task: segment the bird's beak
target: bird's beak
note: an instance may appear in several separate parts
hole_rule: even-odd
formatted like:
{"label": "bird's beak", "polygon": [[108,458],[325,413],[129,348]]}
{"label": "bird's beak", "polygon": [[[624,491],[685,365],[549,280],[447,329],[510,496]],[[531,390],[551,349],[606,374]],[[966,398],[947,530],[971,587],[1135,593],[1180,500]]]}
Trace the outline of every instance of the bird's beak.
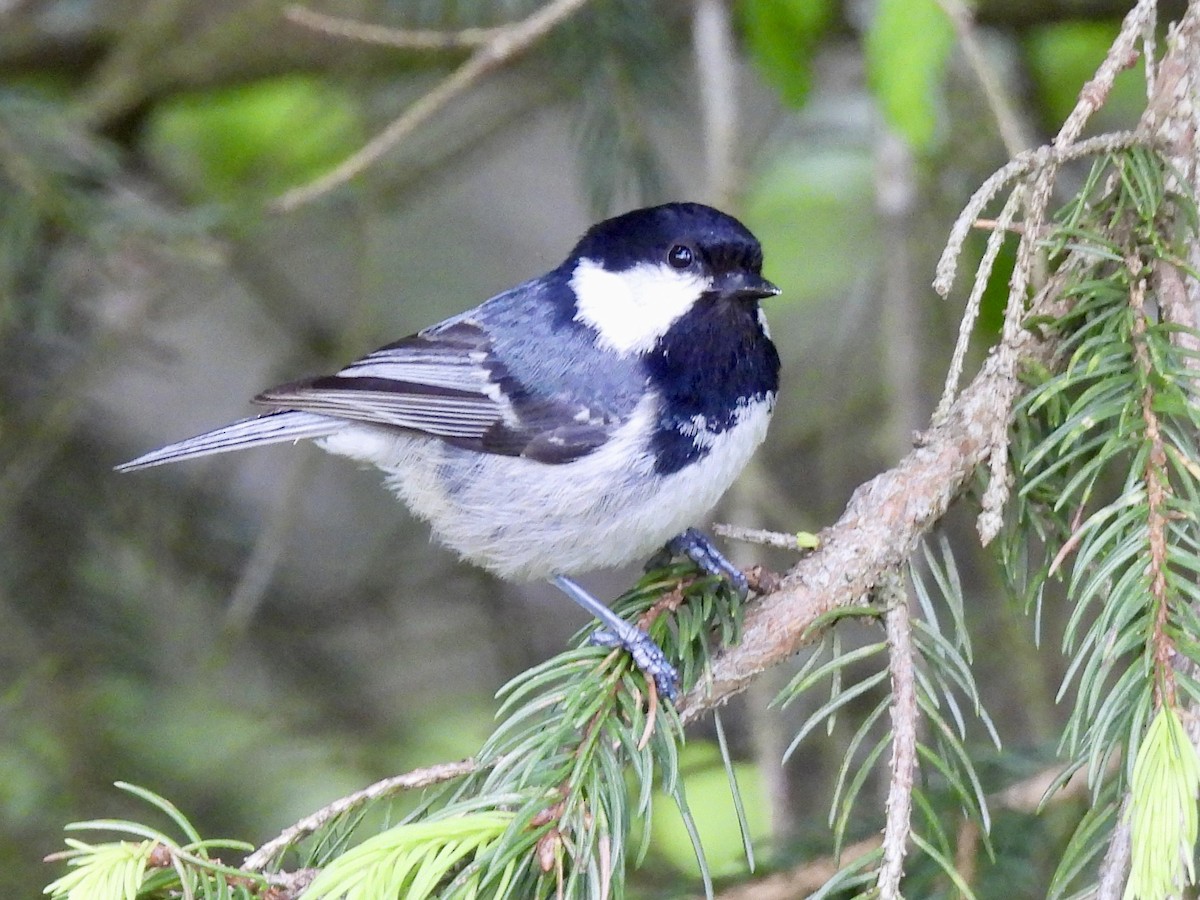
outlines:
{"label": "bird's beak", "polygon": [[760,300],[780,294],[780,289],[760,275],[746,272],[736,272],[722,276],[714,286],[721,296],[734,300]]}

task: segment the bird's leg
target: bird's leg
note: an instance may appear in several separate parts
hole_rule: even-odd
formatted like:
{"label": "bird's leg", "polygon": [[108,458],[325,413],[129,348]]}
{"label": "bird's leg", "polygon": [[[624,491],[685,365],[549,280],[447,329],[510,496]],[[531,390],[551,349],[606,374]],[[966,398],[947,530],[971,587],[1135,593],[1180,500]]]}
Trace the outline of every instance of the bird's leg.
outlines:
{"label": "bird's leg", "polygon": [[648,634],[616,614],[573,580],[563,575],[555,575],[552,580],[554,584],[575,602],[603,623],[604,627],[594,632],[590,639],[593,644],[608,647],[620,647],[629,652],[635,663],[647,676],[653,678],[658,691],[673,702],[678,697],[678,675],[662,650]]}
{"label": "bird's leg", "polygon": [[694,528],[689,528],[665,544],[664,552],[671,556],[686,556],[709,574],[726,577],[741,598],[745,598],[749,590],[749,585],[746,577],[741,570],[726,558],[704,533]]}

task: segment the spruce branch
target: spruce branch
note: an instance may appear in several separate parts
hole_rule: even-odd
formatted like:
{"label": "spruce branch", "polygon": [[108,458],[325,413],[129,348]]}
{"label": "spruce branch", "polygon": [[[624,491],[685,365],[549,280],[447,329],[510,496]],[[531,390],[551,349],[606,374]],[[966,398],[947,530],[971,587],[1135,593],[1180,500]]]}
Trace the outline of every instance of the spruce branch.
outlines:
{"label": "spruce branch", "polygon": [[1153,613],[1151,641],[1155,677],[1154,686],[1156,705],[1174,707],[1177,701],[1173,663],[1175,652],[1174,641],[1168,631],[1172,595],[1168,588],[1168,504],[1172,489],[1167,471],[1168,461],[1158,415],[1155,411],[1154,367],[1147,344],[1146,282],[1143,262],[1135,256],[1126,259],[1131,282],[1130,305],[1133,313],[1132,340],[1134,361],[1142,382],[1140,406],[1148,449],[1143,478],[1145,484],[1147,517],[1146,525],[1149,548],[1148,584],[1156,607]]}
{"label": "spruce branch", "polygon": [[225,864],[210,852],[224,849],[242,852],[250,848],[245,842],[226,840],[205,840],[183,813],[168,800],[144,788],[118,781],[116,787],[140,799],[166,816],[184,837],[182,841],[159,829],[128,820],[104,819],[70,823],[65,830],[75,832],[87,831],[114,834],[137,839],[91,844],[72,838],[66,838],[67,850],[51,854],[45,858],[47,862],[66,862],[71,870],[47,886],[44,892],[56,900],[106,900],[154,894],[189,897],[221,896],[235,900],[250,900],[271,882],[269,878]]}
{"label": "spruce branch", "polygon": [[[1002,365],[1014,371],[1017,361],[1009,349],[1009,339],[1020,327],[1026,313],[1026,291],[1034,277],[1044,220],[1061,163],[1060,155],[1074,146],[1088,120],[1104,103],[1118,73],[1136,62],[1136,43],[1142,36],[1156,9],[1156,0],[1141,0],[1123,21],[1121,29],[1096,74],[1081,90],[1079,99],[1052,142],[1055,152],[1032,176],[1025,207],[1024,229],[1019,242],[1005,312],[1002,341],[998,353]],[[988,458],[989,474],[988,484],[981,499],[977,525],[982,543],[986,546],[997,536],[1002,526],[1004,509],[1009,497],[1010,480],[1007,418],[995,422]],[[1006,379],[999,385],[1007,392],[1001,400],[1010,408],[1016,395],[1015,379]]]}
{"label": "spruce branch", "polygon": [[[503,690],[499,726],[473,759],[421,769],[382,781],[326,806],[251,853],[239,868],[208,857],[210,848],[254,849],[244,843],[204,840],[173,805],[141,788],[125,787],[167,814],[186,835],[185,843],[134,821],[98,820],[68,827],[121,831],[142,841],[90,846],[68,838],[68,851],[51,859],[66,862],[74,869],[50,886],[50,893],[66,900],[114,895],[78,893],[89,886],[128,885],[127,896],[224,896],[244,900],[265,890],[275,900],[301,897],[370,900],[380,896],[531,898],[621,895],[630,859],[645,856],[655,787],[674,800],[693,838],[708,893],[712,886],[683,793],[677,750],[683,736],[677,715],[625,653],[585,643],[521,675]],[[702,573],[688,560],[660,566],[613,606],[620,614],[637,621],[678,662],[684,685],[691,686],[708,666],[711,640],[733,641],[739,633],[743,599],[720,578]],[[433,789],[399,824],[364,834],[367,812],[385,812],[399,791]],[[634,821],[642,822],[642,846],[633,852],[627,846]],[[299,864],[283,872],[274,869],[295,858]],[[582,644],[595,623],[578,637]]]}
{"label": "spruce branch", "polygon": [[[918,445],[897,466],[857,488],[840,520],[817,535],[820,548],[796,564],[782,579],[778,590],[766,595],[747,612],[743,643],[723,650],[714,661],[711,681],[689,694],[681,703],[681,716],[686,723],[744,689],[761,672],[787,658],[820,636],[812,625],[831,610],[861,603],[885,572],[907,560],[922,535],[933,526],[968,485],[978,465],[992,455],[997,422],[1007,427],[1009,408],[1002,398],[1014,398],[1021,364],[1050,367],[1056,355],[1058,337],[1047,332],[1009,329],[974,379],[920,437]],[[1135,59],[1137,42],[1156,4],[1143,0],[1126,17],[1118,37],[1054,143],[1026,152],[1001,168],[977,190],[956,221],[938,267],[934,287],[942,294],[948,293],[968,230],[1004,186],[1034,173],[1056,172],[1060,164],[1161,141],[1162,136],[1153,126],[1164,117],[1165,96],[1176,90],[1189,65],[1176,38],[1158,68],[1161,80],[1147,116],[1136,131],[1111,133],[1073,142],[1111,88],[1115,76]],[[1086,254],[1071,251],[1027,306],[1026,319],[1053,318],[1065,308],[1060,295],[1086,261]],[[1200,14],[1193,3],[1176,31],[1185,33]],[[1025,227],[1023,237],[1045,239]]]}
{"label": "spruce branch", "polygon": [[[748,613],[745,643],[718,656],[707,692],[686,697],[683,717],[692,718],[699,705],[719,703],[764,669],[820,636],[835,611],[859,604],[880,585],[889,567],[908,558],[919,536],[941,517],[943,493],[925,490],[921,475],[939,471],[954,496],[979,464],[988,460],[991,477],[981,505],[980,534],[985,543],[1000,532],[1009,505],[1009,424],[1012,407],[1027,390],[1017,379],[1021,369],[1050,372],[1062,364],[1066,354],[1083,352],[1067,331],[1055,327],[1030,334],[1026,322],[1053,322],[1080,306],[1076,286],[1096,270],[1097,245],[1059,243],[1055,274],[1028,298],[1053,236],[1044,223],[1060,165],[1069,160],[1159,143],[1159,135],[1149,128],[1075,143],[1087,119],[1103,102],[1117,72],[1132,64],[1155,11],[1153,3],[1139,3],[1127,18],[1117,41],[1052,146],[1040,148],[1009,164],[980,189],[960,218],[939,268],[939,290],[948,290],[964,232],[1005,185],[1020,179],[1003,211],[981,268],[987,274],[999,248],[1000,234],[1009,232],[1020,195],[1025,192],[1025,220],[1016,231],[1020,239],[1001,340],[971,386],[955,399],[956,371],[952,371],[938,416],[918,447],[898,467],[859,489],[839,522],[819,536],[820,549],[791,569],[776,592]],[[1169,458],[1188,471],[1187,448],[1164,449],[1142,458],[1149,471],[1165,471]],[[1086,490],[1074,508],[1074,541],[1087,549]],[[1163,661],[1170,657],[1169,633],[1180,624],[1163,618],[1154,645]],[[1098,733],[1116,735],[1113,704],[1107,702],[1098,714]],[[1112,743],[1092,737],[1088,752],[1094,774]],[[950,865],[918,832],[912,839],[942,866]],[[1084,716],[1097,716],[1099,681],[1094,679]],[[1059,451],[1078,460],[1076,434]],[[1185,349],[1193,339],[1186,331],[1170,340]],[[1064,542],[1054,565],[1061,565],[1073,548]],[[1144,410],[1154,415],[1154,397],[1143,393]],[[1165,536],[1169,519],[1151,517]],[[1073,483],[1072,497],[1095,479]],[[1168,490],[1151,507],[1162,513]],[[860,540],[876,525],[882,530],[874,539]],[[881,868],[879,886],[884,887],[883,871],[895,871],[894,862]],[[1099,637],[1089,639],[1088,649],[1102,647]],[[1102,832],[1106,808],[1100,806],[1098,823]],[[883,546],[896,555],[888,559],[877,552]],[[1166,570],[1167,551],[1164,545],[1158,554]],[[987,397],[975,397],[972,392],[986,386]],[[1180,189],[1189,198],[1194,192],[1186,182]],[[898,880],[887,880],[887,890],[898,889]],[[1092,593],[1099,586],[1094,579],[1084,587]],[[1161,363],[1162,351],[1155,345],[1155,363]],[[930,447],[938,452],[930,458],[922,453]],[[1123,690],[1136,689],[1126,677]],[[1165,573],[1159,587],[1166,591]]]}
{"label": "spruce branch", "polygon": [[[1018,410],[1014,455],[1020,480],[1011,539],[1025,543],[1034,532],[1044,540],[1047,573],[1065,571],[1068,599],[1075,605],[1064,638],[1072,659],[1060,696],[1074,690],[1074,706],[1062,745],[1074,768],[1087,768],[1094,792],[1092,809],[1080,824],[1055,877],[1057,897],[1108,839],[1109,847],[1099,873],[1101,889],[1109,895],[1132,863],[1131,896],[1159,896],[1161,885],[1179,880],[1172,858],[1160,849],[1194,843],[1194,827],[1166,828],[1178,818],[1164,798],[1195,797],[1195,749],[1178,741],[1180,664],[1196,655],[1196,619],[1190,605],[1200,564],[1195,552],[1200,469],[1194,437],[1200,418],[1190,395],[1194,377],[1187,345],[1195,336],[1151,313],[1152,260],[1170,261],[1182,257],[1181,243],[1196,240],[1194,187],[1182,194],[1168,163],[1158,154],[1140,148],[1096,164],[1085,189],[1062,216],[1061,235],[1051,242],[1052,258],[1087,258],[1069,292],[1070,308],[1047,327],[1058,335],[1063,361],[1052,374],[1048,369]],[[1108,776],[1107,761],[1116,755],[1125,763]]]}

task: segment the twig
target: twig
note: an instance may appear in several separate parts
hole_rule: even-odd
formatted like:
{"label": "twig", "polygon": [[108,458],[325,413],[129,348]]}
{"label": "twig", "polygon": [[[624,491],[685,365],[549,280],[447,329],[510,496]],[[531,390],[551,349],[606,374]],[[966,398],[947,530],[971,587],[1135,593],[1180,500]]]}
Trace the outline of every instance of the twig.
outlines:
{"label": "twig", "polygon": [[338,799],[287,828],[275,838],[262,845],[247,858],[242,867],[245,871],[261,871],[283,850],[340,815],[364,804],[403,791],[423,788],[469,774],[477,770],[478,765],[473,758],[455,762],[438,764],[381,780],[359,791]]}
{"label": "twig", "polygon": [[1088,120],[1106,101],[1118,74],[1136,63],[1138,56],[1137,44],[1144,34],[1145,26],[1154,21],[1158,0],[1139,0],[1135,7],[1125,16],[1119,32],[1094,76],[1082,88],[1076,105],[1062,126],[1054,143],[1061,147],[1073,143],[1077,140]]}
{"label": "twig", "polygon": [[[1013,343],[1022,326],[1027,310],[1027,289],[1032,280],[1037,254],[1038,241],[1057,170],[1057,162],[1052,162],[1039,172],[1029,193],[1025,220],[1026,230],[1019,242],[1006,305],[1001,341],[996,351],[995,362],[1005,376],[999,381],[997,403],[1005,411],[991,422],[991,445],[988,455],[988,483],[980,501],[980,511],[977,517],[977,529],[982,545],[988,545],[1000,531],[1003,521],[1003,511],[1009,496],[1009,466],[1008,429],[1011,409],[1017,392],[1016,371],[1017,359],[1013,349]],[[1014,193],[1026,193],[1019,187]]]}
{"label": "twig", "polygon": [[269,873],[265,875],[267,883],[271,886],[271,890],[262,895],[267,900],[289,900],[301,897],[304,891],[308,888],[319,872],[316,868],[307,868],[288,872]]}
{"label": "twig", "polygon": [[[1009,182],[1054,163],[1064,163],[1104,153],[1110,153],[1147,143],[1145,136],[1139,131],[1119,131],[1097,136],[1062,148],[1051,145],[1044,145],[1021,154],[999,169],[976,190],[953,225],[947,244],[937,265],[933,287],[938,294],[944,297],[948,296],[957,273],[957,263],[966,239],[984,209]],[[1026,224],[1025,233],[1031,232]]]}
{"label": "twig", "polygon": [[1143,471],[1147,508],[1146,525],[1150,554],[1147,574],[1150,592],[1156,605],[1152,621],[1150,638],[1154,651],[1154,690],[1156,706],[1176,707],[1176,687],[1174,666],[1175,644],[1169,630],[1169,612],[1173,597],[1168,585],[1168,505],[1172,492],[1167,470],[1168,460],[1158,414],[1154,408],[1155,394],[1153,383],[1154,366],[1146,345],[1147,315],[1145,310],[1147,289],[1143,260],[1133,256],[1125,261],[1132,279],[1129,298],[1134,315],[1131,335],[1134,360],[1143,380],[1141,403],[1145,440],[1149,447]]}
{"label": "twig", "polygon": [[1002,229],[998,220],[989,218],[978,218],[971,226],[976,229],[991,232],[999,229],[1015,234],[1020,235],[1024,234],[1026,230],[1023,224],[1017,223],[1010,223]]}
{"label": "twig", "polygon": [[1117,813],[1115,828],[1100,866],[1095,900],[1123,900],[1125,883],[1130,865],[1132,844],[1131,839],[1131,826],[1128,814],[1131,796],[1127,791]]}
{"label": "twig", "polygon": [[881,900],[901,900],[900,885],[910,832],[913,781],[917,768],[917,729],[918,713],[915,683],[914,654],[912,643],[908,598],[901,576],[894,569],[883,577],[878,593],[886,608],[885,623],[892,691],[890,714],[892,733],[890,772],[883,846],[883,860],[880,866],[877,884]]}
{"label": "twig", "polygon": [[291,211],[322,196],[352,179],[393,149],[419,126],[488,73],[524,53],[551,30],[581,8],[589,0],[556,0],[522,21],[503,29],[493,38],[477,48],[463,64],[410,106],[383,130],[330,172],[303,186],[290,190],[273,201],[271,205],[276,211]]}
{"label": "twig", "polygon": [[1157,5],[1155,5],[1143,23],[1142,40],[1142,55],[1144,62],[1144,77],[1146,88],[1147,100],[1153,96],[1157,79],[1156,57]]}
{"label": "twig", "polygon": [[446,31],[395,28],[322,13],[294,3],[284,9],[284,17],[290,22],[323,34],[401,49],[426,50],[449,50],[474,48],[493,40],[503,32],[505,28],[468,28],[456,31]]}
{"label": "twig", "polygon": [[792,550],[800,550],[809,549],[804,546],[796,534],[778,532],[720,523],[716,523],[712,527],[713,532],[718,535],[732,540]]}
{"label": "twig", "polygon": [[1024,197],[1024,190],[1019,186],[1011,194],[989,234],[984,253],[977,269],[975,279],[960,324],[956,345],[945,381],[942,395],[932,420],[941,421],[945,416],[957,392],[971,338],[981,307],[984,294],[1006,235],[1011,228],[1016,212]]}

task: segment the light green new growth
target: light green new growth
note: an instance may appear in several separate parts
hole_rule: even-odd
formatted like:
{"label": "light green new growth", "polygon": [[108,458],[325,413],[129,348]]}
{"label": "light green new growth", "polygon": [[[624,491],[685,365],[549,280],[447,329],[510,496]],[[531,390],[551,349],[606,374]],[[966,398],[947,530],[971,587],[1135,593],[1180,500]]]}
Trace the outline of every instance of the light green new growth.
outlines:
{"label": "light green new growth", "polygon": [[112,832],[144,838],[138,842],[121,841],[92,845],[70,838],[65,841],[71,849],[47,857],[47,861],[65,860],[75,869],[44,888],[44,892],[56,900],[131,900],[141,898],[175,896],[198,897],[207,900],[251,900],[267,886],[262,875],[240,871],[208,855],[211,850],[225,849],[243,852],[253,849],[252,845],[239,841],[202,839],[190,821],[169,801],[141,787],[118,781],[117,787],[143,800],[167,816],[185,836],[186,842],[181,844],[165,832],[133,821],[105,819],[73,823],[66,826],[67,830]]}
{"label": "light green new growth", "polygon": [[[305,894],[305,900],[373,900],[383,897],[404,897],[408,900],[425,900],[464,860],[477,858],[480,851],[495,841],[512,822],[513,813],[492,810],[399,825],[372,837],[333,860],[310,885]],[[463,886],[464,897],[478,897],[478,874]],[[499,886],[502,891],[516,863],[513,859]]]}
{"label": "light green new growth", "polygon": [[1195,884],[1194,856],[1198,829],[1197,794],[1200,789],[1200,760],[1178,716],[1172,708],[1163,705],[1147,731],[1138,751],[1133,774],[1129,815],[1131,827],[1131,871],[1124,896],[1125,900],[1155,900],[1179,894],[1185,884]]}
{"label": "light green new growth", "polygon": [[157,843],[150,840],[134,843],[124,841],[97,845],[90,845],[69,837],[66,842],[72,850],[59,854],[73,869],[46,887],[44,893],[65,900],[133,900],[139,894],[150,856]]}

